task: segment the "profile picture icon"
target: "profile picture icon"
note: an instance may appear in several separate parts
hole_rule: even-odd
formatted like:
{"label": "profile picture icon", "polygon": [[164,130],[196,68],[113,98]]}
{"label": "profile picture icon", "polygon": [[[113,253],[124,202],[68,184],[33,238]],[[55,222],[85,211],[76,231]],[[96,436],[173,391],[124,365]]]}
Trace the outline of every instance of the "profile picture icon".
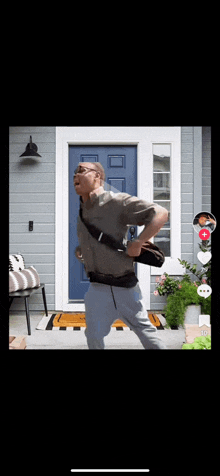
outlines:
{"label": "profile picture icon", "polygon": [[199,212],[194,218],[193,222],[193,226],[194,230],[198,233],[203,229],[207,229],[211,233],[215,230],[217,223],[215,218],[213,214],[206,212]]}

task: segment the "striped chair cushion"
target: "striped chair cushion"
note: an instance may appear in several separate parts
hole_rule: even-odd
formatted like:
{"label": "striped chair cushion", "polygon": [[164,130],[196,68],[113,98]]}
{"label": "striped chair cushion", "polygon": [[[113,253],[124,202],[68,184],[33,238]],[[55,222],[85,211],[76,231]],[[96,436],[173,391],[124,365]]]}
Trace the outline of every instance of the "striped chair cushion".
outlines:
{"label": "striped chair cushion", "polygon": [[36,270],[33,266],[30,267],[21,271],[9,271],[9,292],[13,292],[30,288],[39,287],[40,285],[40,278],[37,271]]}
{"label": "striped chair cushion", "polygon": [[9,255],[9,271],[21,271],[25,268],[25,264],[23,256],[19,253],[20,254]]}

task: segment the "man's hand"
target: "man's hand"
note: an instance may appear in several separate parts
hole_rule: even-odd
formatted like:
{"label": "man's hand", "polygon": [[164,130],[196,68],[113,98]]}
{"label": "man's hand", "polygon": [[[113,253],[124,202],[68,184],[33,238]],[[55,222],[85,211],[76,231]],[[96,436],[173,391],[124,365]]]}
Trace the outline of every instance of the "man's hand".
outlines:
{"label": "man's hand", "polygon": [[208,214],[208,218],[210,222],[214,225],[216,225],[216,223],[214,219],[212,219]]}
{"label": "man's hand", "polygon": [[148,241],[159,232],[159,231],[166,222],[168,219],[168,211],[164,208],[160,206],[156,205],[155,206],[155,215],[149,225],[147,225],[138,237],[128,245],[127,252],[128,255],[133,257],[138,256],[140,256],[141,252],[141,248],[146,249],[145,244]]}
{"label": "man's hand", "polygon": [[128,243],[127,250],[127,255],[131,257],[140,256],[141,252],[142,249],[146,250],[147,248],[145,245],[145,243],[141,243],[143,242],[137,239]]}
{"label": "man's hand", "polygon": [[80,261],[83,261],[82,253],[81,251],[81,247],[79,246],[77,246],[75,250],[75,254],[76,258]]}

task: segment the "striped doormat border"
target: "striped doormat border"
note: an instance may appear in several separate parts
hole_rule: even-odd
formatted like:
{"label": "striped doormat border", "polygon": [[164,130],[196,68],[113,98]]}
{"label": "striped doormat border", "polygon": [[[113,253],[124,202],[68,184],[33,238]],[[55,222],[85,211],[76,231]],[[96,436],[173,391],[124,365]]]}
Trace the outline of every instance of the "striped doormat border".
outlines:
{"label": "striped doormat border", "polygon": [[[81,322],[77,318],[78,322],[75,322],[76,326],[69,326],[59,325],[59,319],[62,325],[62,318],[65,314],[69,316],[71,313],[53,313],[43,317],[35,329],[40,330],[46,330],[57,331],[61,330],[70,331],[76,331],[85,330],[86,325],[83,317],[86,315],[83,313],[74,313],[78,315],[80,314],[82,315]],[[148,316],[153,325],[159,330],[164,328],[162,323],[164,318],[161,314],[152,313],[148,313]],[[118,320],[113,323],[111,330],[120,331],[130,331],[129,327],[121,321]]]}

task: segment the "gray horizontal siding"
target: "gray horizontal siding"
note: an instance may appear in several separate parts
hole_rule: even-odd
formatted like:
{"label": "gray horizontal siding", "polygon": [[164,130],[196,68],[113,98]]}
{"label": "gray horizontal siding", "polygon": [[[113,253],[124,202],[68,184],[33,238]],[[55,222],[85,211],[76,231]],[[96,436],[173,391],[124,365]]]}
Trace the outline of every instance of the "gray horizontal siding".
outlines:
{"label": "gray horizontal siding", "polygon": [[194,127],[182,127],[181,130],[181,254],[180,259],[187,259],[186,256],[190,257],[193,256],[193,229],[192,225],[193,217],[194,188]]}
{"label": "gray horizontal siding", "polygon": [[22,157],[19,162],[14,162],[9,165],[9,172],[11,173],[15,173],[19,171],[19,175],[20,175],[22,180],[23,175],[21,174],[25,173],[25,175],[31,175],[35,174],[39,172],[40,174],[51,173],[55,173],[55,164],[51,163],[52,162],[44,163],[36,163],[30,164],[30,162],[25,162],[25,159],[23,159],[24,163],[22,164],[21,165],[22,159]]}
{"label": "gray horizontal siding", "polygon": [[[18,163],[18,158],[19,154],[16,152],[18,149],[21,150],[21,147],[17,145],[16,149],[15,147],[15,152],[13,152],[12,153],[11,148],[9,145],[10,151],[10,162],[12,168],[14,166],[11,164]],[[54,152],[51,153],[47,152],[44,151],[44,158],[46,163],[53,163],[54,159]],[[20,158],[19,161],[20,165],[26,167],[28,162],[22,162],[22,158]],[[38,167],[39,164],[36,163],[32,165],[35,167]],[[40,144],[40,148],[42,151],[42,148]],[[27,143],[29,140],[30,139],[27,139]],[[39,146],[38,148],[38,153],[39,151]],[[39,144],[40,143],[36,144],[39,145]],[[40,155],[42,155],[41,153]]]}
{"label": "gray horizontal siding", "polygon": [[193,132],[193,126],[182,126],[181,129],[182,137],[185,133],[188,134],[192,134]]}
{"label": "gray horizontal siding", "polygon": [[[53,223],[35,223],[34,226],[34,230],[36,234],[39,233],[54,233],[55,231],[55,224]],[[10,231],[12,234],[15,233],[24,233],[28,232],[28,223],[18,223],[20,224],[14,223],[10,223]]]}
{"label": "gray horizontal siding", "polygon": [[211,126],[206,126],[202,128],[202,207],[204,211],[211,212]]}
{"label": "gray horizontal siding", "polygon": [[9,141],[9,143],[13,145],[17,144],[21,144],[21,148],[26,142],[29,142],[30,134],[32,137],[32,141],[36,143],[39,149],[39,144],[46,143],[46,144],[50,143],[54,145],[54,128],[46,128],[48,127],[43,128],[43,127],[39,130],[37,132],[35,128],[29,128],[30,130],[28,133],[26,126],[25,128],[25,132],[20,131],[14,131],[12,127],[10,129],[11,135]]}
{"label": "gray horizontal siding", "polygon": [[[22,255],[23,254],[27,254],[25,253],[31,254],[33,251],[38,254],[46,254],[51,253],[49,254],[54,254],[55,248],[55,244],[50,244],[52,243],[47,244],[43,243],[39,244],[31,243],[25,243],[25,241],[22,243],[10,243],[11,247],[10,246],[10,254],[14,254],[18,248]],[[12,252],[11,250],[12,248],[13,250]]]}
{"label": "gray horizontal siding", "polygon": [[34,212],[41,213],[54,213],[55,211],[55,207],[54,203],[46,203],[48,202],[43,203],[39,202],[31,203],[27,203],[27,201],[20,201],[22,202],[14,203],[10,203],[9,208],[9,212],[12,213],[18,213],[16,214],[25,213],[30,213]]}
{"label": "gray horizontal siding", "polygon": [[[50,132],[54,133],[55,128],[52,126],[11,126],[10,129],[10,133],[12,134],[16,134],[16,138],[17,137],[21,134],[28,133],[28,137],[34,133],[40,132],[41,134],[45,132],[49,133]],[[34,143],[33,136],[32,138],[32,139]]]}
{"label": "gray horizontal siding", "polygon": [[[26,267],[35,266],[40,276],[40,280],[46,284],[46,293],[48,310],[55,310],[55,148],[56,144],[55,137],[55,127],[24,126],[22,127],[10,127],[9,152],[9,170],[10,174],[9,183],[9,193],[10,197],[9,206],[9,232],[10,240],[9,252],[12,254],[20,252],[24,257]],[[25,150],[26,146],[32,135],[32,141],[38,145],[38,152],[42,157],[33,161],[26,158],[19,157]],[[31,297],[30,304],[30,311],[43,311],[44,309],[41,290]],[[23,300],[15,299],[11,307],[11,311],[19,311],[25,309]],[[34,227],[33,232],[29,232],[28,226],[30,220],[34,220]]]}
{"label": "gray horizontal siding", "polygon": [[41,214],[37,212],[35,213],[31,213],[31,217],[30,218],[30,213],[24,213],[20,212],[19,214],[17,213],[10,213],[10,223],[28,224],[29,219],[34,221],[34,223],[39,223],[37,224],[48,223],[55,223],[55,214],[47,213],[41,213]]}
{"label": "gray horizontal siding", "polygon": [[[26,253],[25,262],[25,263],[27,266],[31,266],[34,262],[36,264],[34,265],[43,264],[44,266],[44,268],[47,272],[47,266],[51,266],[49,265],[52,264],[54,265],[55,262],[54,255],[53,253],[43,253],[39,254],[31,253],[32,254]],[[37,269],[39,268],[36,265]]]}
{"label": "gray horizontal siding", "polygon": [[52,190],[50,189],[53,188],[53,184],[55,180],[55,173],[37,173],[32,170],[32,173],[28,172],[24,169],[25,170],[21,170],[18,168],[17,172],[14,172],[10,174],[10,183],[9,188],[10,186],[10,191],[14,189],[12,184],[16,182],[16,184],[18,180],[22,183],[38,183],[42,182],[47,183],[48,190]]}
{"label": "gray horizontal siding", "polygon": [[23,193],[11,193],[10,198],[10,204],[17,203],[24,203],[28,201],[30,203],[53,203],[54,205],[55,196],[54,198],[54,193],[43,193],[39,192],[33,193],[21,192]]}
{"label": "gray horizontal siding", "polygon": [[[34,192],[38,193],[41,192],[48,192],[48,182],[43,182],[41,181],[40,183],[28,182],[18,182],[10,179],[10,195],[13,193],[22,192],[23,194],[29,192],[35,193]],[[12,184],[13,182],[13,186]]]}
{"label": "gray horizontal siding", "polygon": [[48,243],[53,244],[55,243],[55,237],[54,233],[42,233],[38,234],[33,232],[28,232],[26,233],[12,233],[11,239],[11,243],[15,243],[19,244],[20,243],[39,244],[43,245]]}
{"label": "gray horizontal siding", "polygon": [[211,126],[206,126],[202,128],[202,207],[204,211],[211,212]]}
{"label": "gray horizontal siding", "polygon": [[[193,195],[193,190],[194,190],[193,186],[193,182],[185,182],[183,183],[182,181],[181,186],[181,190],[182,194],[185,193],[192,193]],[[182,179],[183,181],[183,176]]]}

